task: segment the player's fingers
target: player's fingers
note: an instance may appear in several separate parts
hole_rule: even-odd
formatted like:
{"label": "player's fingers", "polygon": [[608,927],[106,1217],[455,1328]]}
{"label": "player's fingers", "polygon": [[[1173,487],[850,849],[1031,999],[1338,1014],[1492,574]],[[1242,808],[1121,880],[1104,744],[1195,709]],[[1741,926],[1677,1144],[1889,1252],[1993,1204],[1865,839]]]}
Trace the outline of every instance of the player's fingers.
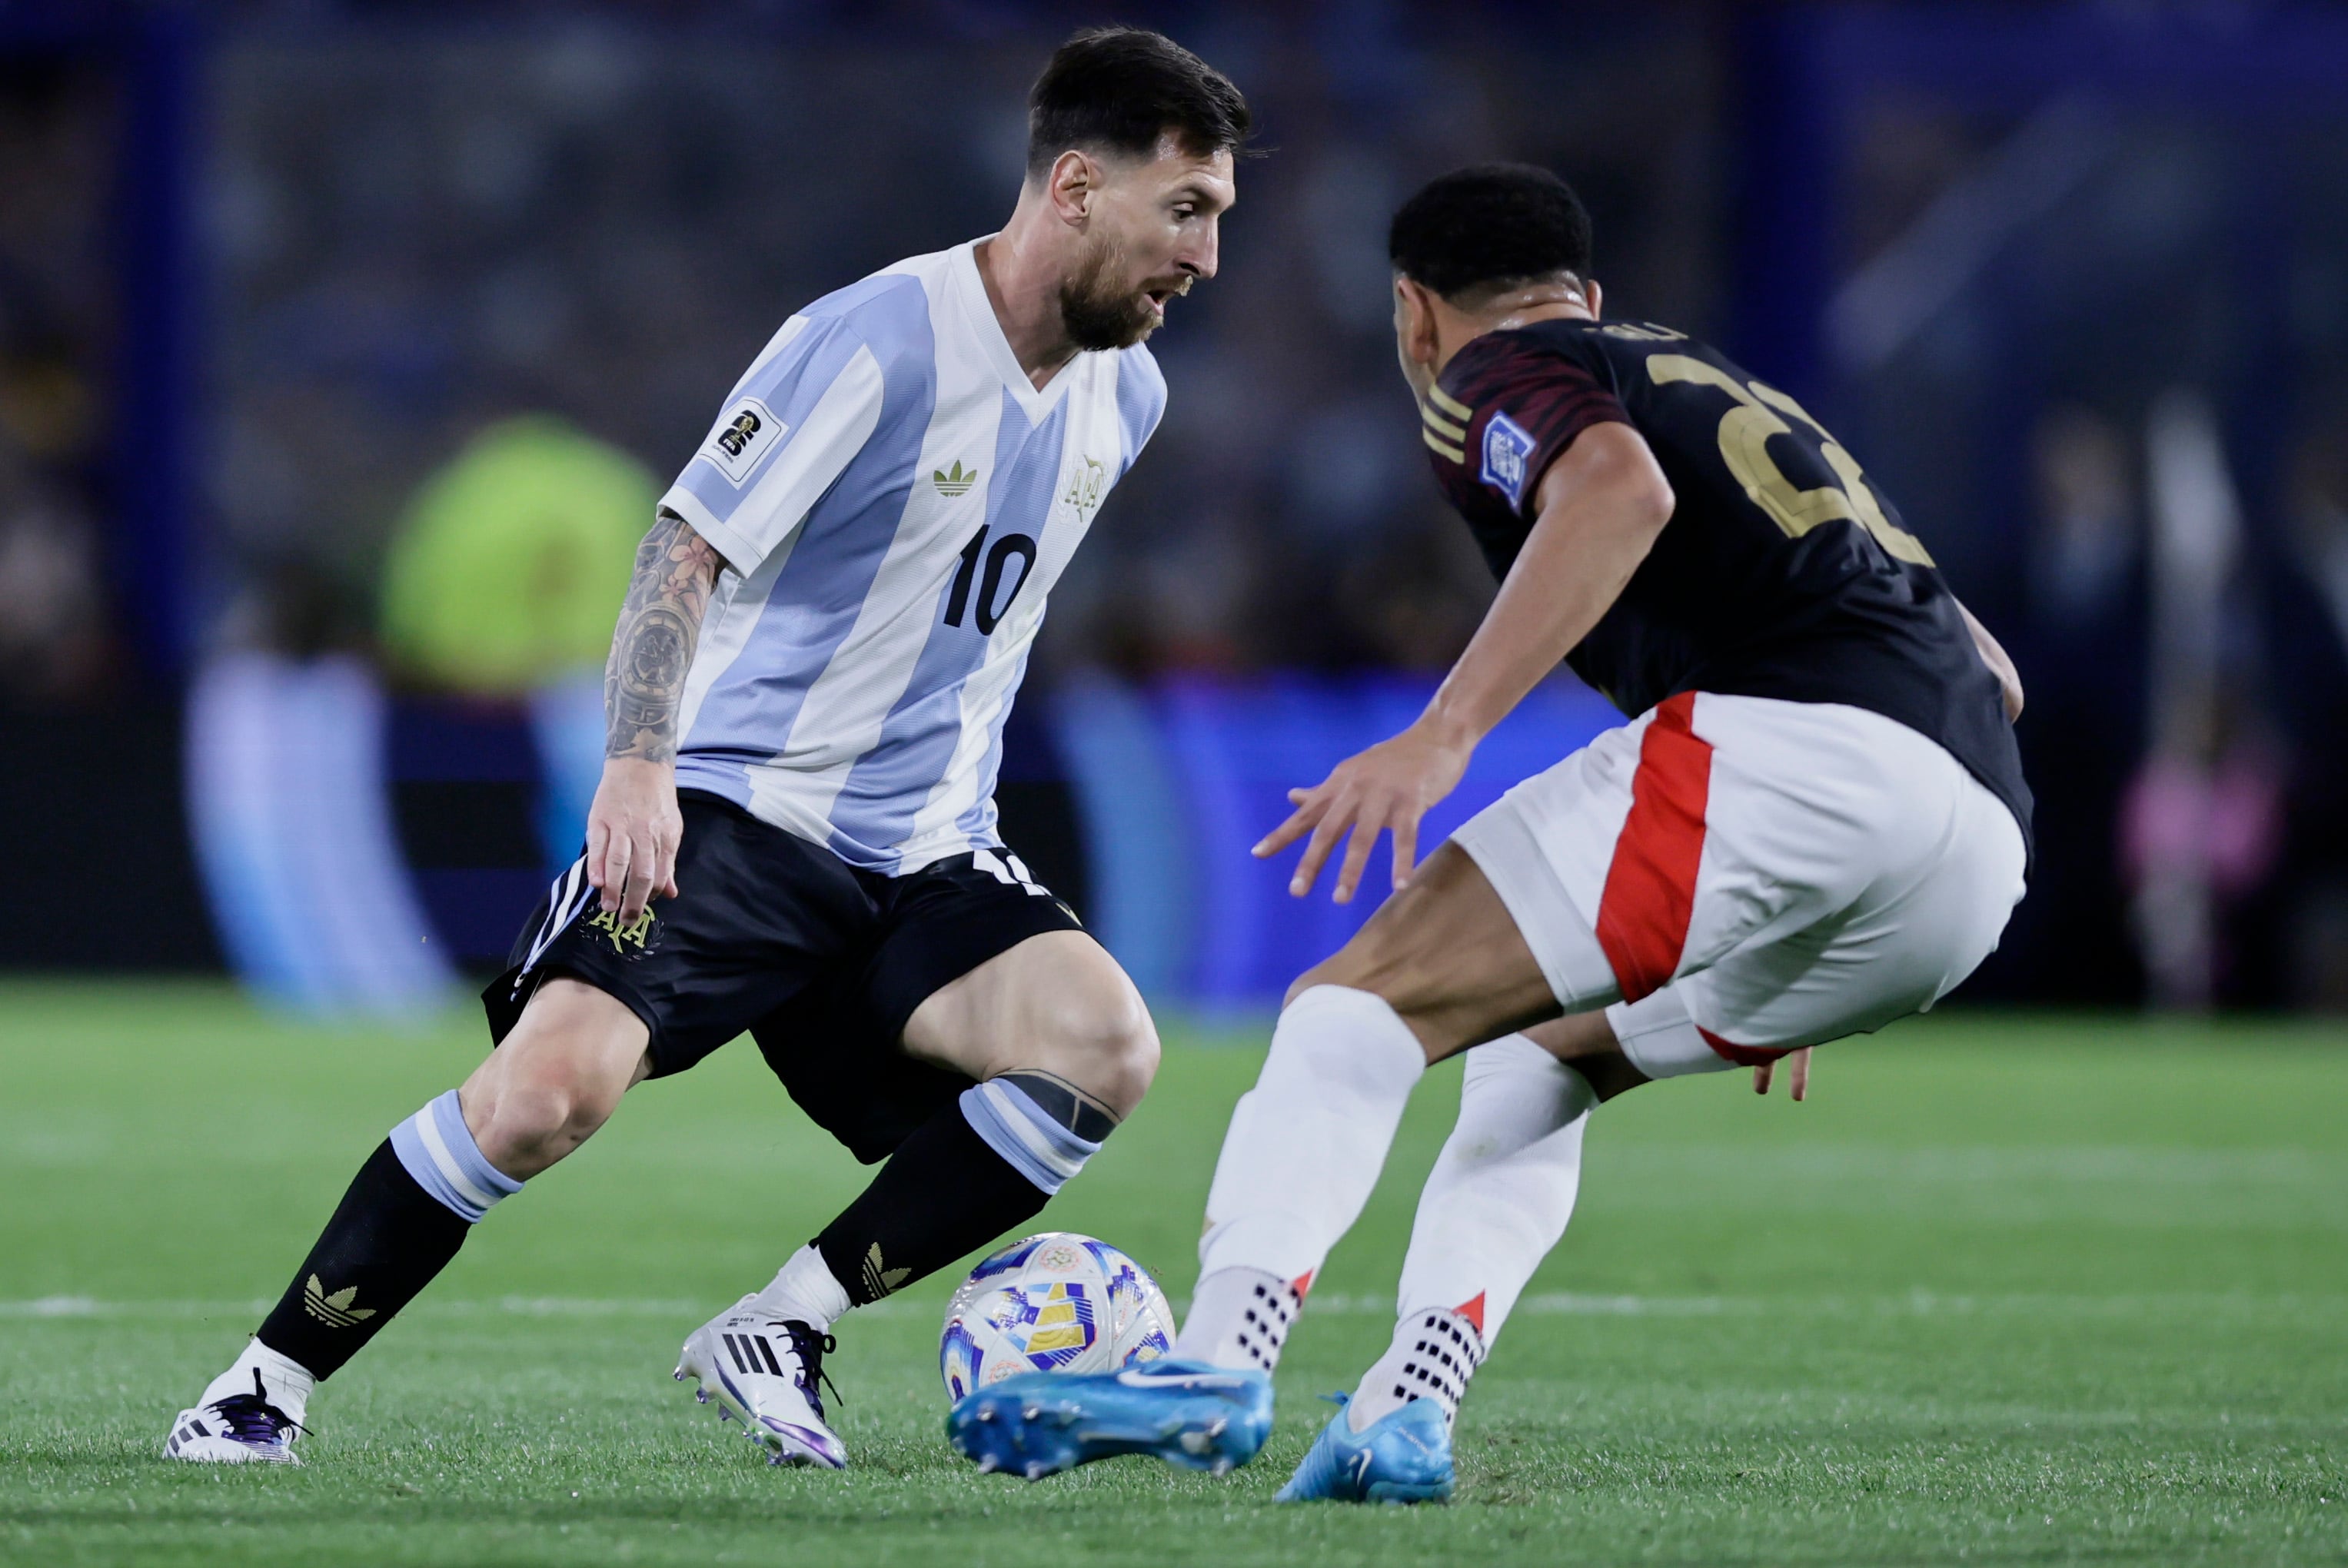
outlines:
{"label": "player's fingers", "polygon": [[1354,830],[1343,860],[1334,888],[1337,903],[1350,903],[1366,874],[1368,862],[1383,833],[1395,823],[1401,812],[1398,804],[1391,800],[1382,799],[1354,812]]}
{"label": "player's fingers", "polygon": [[1325,809],[1313,827],[1311,838],[1292,878],[1290,891],[1292,897],[1303,897],[1310,891],[1329,855],[1352,825],[1354,815],[1350,803],[1337,803]]}
{"label": "player's fingers", "polygon": [[1416,836],[1419,824],[1416,813],[1408,813],[1393,823],[1393,889],[1398,893],[1415,874]]}
{"label": "player's fingers", "polygon": [[1365,870],[1370,855],[1379,837],[1384,825],[1385,812],[1366,812],[1359,815],[1340,866],[1334,890],[1334,900],[1340,904],[1350,903]]}
{"label": "player's fingers", "polygon": [[1292,805],[1302,805],[1313,795],[1313,790],[1302,786],[1290,788],[1286,795]]}
{"label": "player's fingers", "polygon": [[1278,827],[1257,843],[1251,852],[1258,858],[1268,857],[1276,854],[1307,832],[1318,819],[1322,809],[1309,801],[1299,804],[1299,808]]}
{"label": "player's fingers", "polygon": [[657,845],[647,834],[644,842],[632,845],[632,858],[624,886],[620,917],[623,924],[630,923],[640,917],[647,906],[655,880]]}
{"label": "player's fingers", "polygon": [[681,836],[674,826],[664,825],[657,835],[655,857],[653,865],[651,896],[658,897],[675,897],[675,872]]}
{"label": "player's fingers", "polygon": [[605,876],[600,886],[600,908],[606,913],[617,912],[622,907],[626,881],[633,856],[633,845],[630,835],[623,833],[610,833],[607,837],[604,860]]}
{"label": "player's fingers", "polygon": [[1766,1095],[1769,1092],[1774,1071],[1774,1061],[1764,1061],[1754,1067],[1754,1091],[1758,1095]]}
{"label": "player's fingers", "polygon": [[1810,1069],[1810,1048],[1805,1047],[1797,1050],[1787,1059],[1788,1086],[1791,1098],[1797,1102],[1806,1100]]}
{"label": "player's fingers", "polygon": [[607,885],[606,852],[611,836],[607,825],[592,816],[587,825],[586,846],[586,874],[591,886],[600,890]]}

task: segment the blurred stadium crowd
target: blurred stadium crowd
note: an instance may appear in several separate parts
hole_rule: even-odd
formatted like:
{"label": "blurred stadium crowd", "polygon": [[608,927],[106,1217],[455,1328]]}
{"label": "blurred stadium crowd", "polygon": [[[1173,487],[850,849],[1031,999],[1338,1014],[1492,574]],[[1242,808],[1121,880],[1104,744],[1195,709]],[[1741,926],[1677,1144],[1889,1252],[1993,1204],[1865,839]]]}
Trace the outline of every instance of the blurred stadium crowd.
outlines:
{"label": "blurred stadium crowd", "polygon": [[[1222,277],[1182,302],[1156,344],[1174,395],[1164,427],[1056,598],[1028,702],[1080,681],[1249,682],[1276,672],[1437,671],[1466,641],[1491,589],[1423,469],[1408,395],[1393,369],[1384,223],[1417,180],[1458,163],[1505,156],[1560,169],[1590,201],[1610,311],[1719,340],[1838,429],[2022,664],[2042,853],[2030,901],[1976,991],[2021,999],[2348,1007],[2348,33],[2326,15],[2263,5],[1844,8],[1326,5],[1126,8],[1118,17],[1165,26],[1241,82],[1266,129],[1227,227]],[[81,913],[13,963],[208,963],[211,949],[120,915],[196,885],[175,817],[181,696],[205,663],[234,651],[365,660],[407,702],[465,723],[597,664],[638,520],[764,339],[796,305],[885,263],[989,230],[1014,195],[1027,81],[1050,43],[1096,14],[1046,4],[455,5],[314,3],[31,8],[0,21],[0,703],[26,717],[0,802],[133,847],[54,849]],[[183,483],[148,473],[150,439],[189,454]]]}

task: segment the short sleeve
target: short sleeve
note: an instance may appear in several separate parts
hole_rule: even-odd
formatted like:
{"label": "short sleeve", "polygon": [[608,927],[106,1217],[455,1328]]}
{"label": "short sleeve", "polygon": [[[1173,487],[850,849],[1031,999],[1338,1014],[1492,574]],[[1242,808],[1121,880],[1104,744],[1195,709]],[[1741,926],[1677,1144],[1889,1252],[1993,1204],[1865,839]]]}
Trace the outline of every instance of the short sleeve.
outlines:
{"label": "short sleeve", "polygon": [[661,500],[712,544],[735,571],[747,576],[789,537],[872,435],[882,411],[884,377],[876,356],[854,328],[840,319],[796,316],[779,331],[734,390],[706,439]]}
{"label": "short sleeve", "polygon": [[1632,423],[1622,402],[1587,367],[1552,348],[1515,332],[1496,332],[1476,339],[1458,351],[1431,392],[1426,411],[1427,444],[1437,452],[1438,470],[1454,496],[1468,491],[1497,500],[1519,518],[1529,521],[1543,475],[1582,431],[1598,423]]}

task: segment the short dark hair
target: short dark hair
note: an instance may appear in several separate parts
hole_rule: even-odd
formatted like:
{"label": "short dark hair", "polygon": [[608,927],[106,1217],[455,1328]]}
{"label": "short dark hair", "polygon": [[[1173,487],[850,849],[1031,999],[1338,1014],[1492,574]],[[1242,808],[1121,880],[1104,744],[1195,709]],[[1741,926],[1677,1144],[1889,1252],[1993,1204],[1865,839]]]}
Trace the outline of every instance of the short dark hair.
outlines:
{"label": "short dark hair", "polygon": [[1589,214],[1569,185],[1549,169],[1524,164],[1495,163],[1461,169],[1437,178],[1420,190],[1395,214],[1389,231],[1389,257],[1395,270],[1448,300],[1480,291],[1494,291],[1565,273],[1586,282],[1592,250]]}
{"label": "short dark hair", "polygon": [[1239,89],[1224,76],[1164,35],[1131,26],[1080,30],[1056,50],[1031,90],[1027,170],[1034,175],[1071,148],[1101,149],[1147,159],[1169,131],[1185,151],[1200,157],[1241,148],[1251,129],[1251,111]]}

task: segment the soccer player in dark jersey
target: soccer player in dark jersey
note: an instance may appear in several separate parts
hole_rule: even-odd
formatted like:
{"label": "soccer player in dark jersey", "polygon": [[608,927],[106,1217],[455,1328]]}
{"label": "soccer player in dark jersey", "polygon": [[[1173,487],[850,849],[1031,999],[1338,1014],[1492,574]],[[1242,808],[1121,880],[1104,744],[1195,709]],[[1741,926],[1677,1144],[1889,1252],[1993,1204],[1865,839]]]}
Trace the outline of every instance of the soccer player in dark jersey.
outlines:
{"label": "soccer player in dark jersey", "polygon": [[[1370,1195],[1409,1091],[1429,1063],[1470,1048],[1459,1121],[1426,1186],[1401,1281],[1396,1334],[1281,1496],[1415,1501],[1450,1494],[1450,1428],[1466,1385],[1573,1207],[1586,1116],[1596,1104],[1648,1080],[1750,1065],[1763,1092],[1780,1058],[1800,1097],[1809,1048],[1931,1007],[1991,952],[2024,888],[2030,804],[2010,725],[2022,700],[2013,669],[1849,452],[1791,397],[1672,327],[1604,318],[1584,211],[1563,182],[1537,168],[1490,165],[1439,178],[1405,205],[1391,228],[1398,347],[1437,477],[1502,583],[1481,627],[1420,718],[1406,732],[1340,764],[1255,850],[1263,856],[1306,840],[1290,890],[1302,897],[1336,856],[1335,897],[1351,898],[1379,835],[1392,833],[1394,897],[1345,947],[1292,987],[1258,1085],[1235,1109],[1210,1196],[1200,1281],[1172,1361],[1149,1380],[1015,1378],[956,1408],[956,1441],[971,1455],[1040,1473],[1120,1450],[1212,1466],[1246,1461],[1270,1424],[1270,1372],[1320,1263]],[[1513,790],[1415,868],[1417,824],[1458,783],[1476,743],[1563,659],[1631,721]]]}

